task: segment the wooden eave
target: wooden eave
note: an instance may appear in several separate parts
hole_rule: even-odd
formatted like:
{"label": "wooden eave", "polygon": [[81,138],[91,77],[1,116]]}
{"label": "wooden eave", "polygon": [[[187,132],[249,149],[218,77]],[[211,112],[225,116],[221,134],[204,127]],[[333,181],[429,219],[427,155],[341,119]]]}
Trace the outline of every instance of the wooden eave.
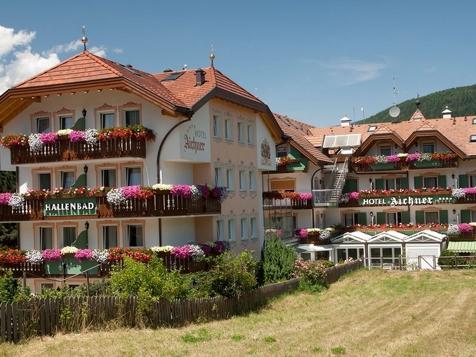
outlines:
{"label": "wooden eave", "polygon": [[423,131],[416,131],[411,134],[407,139],[405,143],[407,148],[413,146],[417,140],[424,138],[433,138],[435,137],[443,143],[455,153],[462,159],[464,159],[468,156],[461,150],[451,141],[444,135],[437,130],[427,130]]}
{"label": "wooden eave", "polygon": [[364,156],[376,142],[381,141],[390,141],[395,144],[403,150],[405,145],[403,141],[393,133],[386,133],[378,134],[378,133],[369,136],[356,150],[352,156]]}

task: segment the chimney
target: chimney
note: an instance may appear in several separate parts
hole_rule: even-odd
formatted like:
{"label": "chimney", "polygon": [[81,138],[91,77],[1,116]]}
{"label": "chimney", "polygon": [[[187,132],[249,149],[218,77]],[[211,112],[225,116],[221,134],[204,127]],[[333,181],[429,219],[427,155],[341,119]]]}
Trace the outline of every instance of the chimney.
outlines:
{"label": "chimney", "polygon": [[196,71],[196,86],[200,86],[204,84],[205,82],[205,72],[200,68],[199,67]]}
{"label": "chimney", "polygon": [[443,116],[443,119],[451,118],[453,116],[451,115],[452,113],[448,108],[448,106],[446,106],[446,109],[442,112]]}
{"label": "chimney", "polygon": [[340,120],[341,122],[341,127],[345,127],[350,126],[351,119],[346,116],[345,116]]}

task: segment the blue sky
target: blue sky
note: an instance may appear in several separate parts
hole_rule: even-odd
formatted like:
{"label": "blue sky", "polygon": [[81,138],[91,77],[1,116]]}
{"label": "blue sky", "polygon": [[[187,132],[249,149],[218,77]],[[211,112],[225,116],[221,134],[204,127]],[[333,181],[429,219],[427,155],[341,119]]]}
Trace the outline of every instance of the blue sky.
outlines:
{"label": "blue sky", "polygon": [[160,72],[167,68],[181,69],[185,63],[189,69],[209,66],[210,47],[214,46],[216,68],[269,105],[272,111],[318,126],[337,125],[344,115],[360,121],[394,104],[393,77],[397,93],[397,104],[405,100],[450,88],[476,84],[475,1],[407,0],[392,1],[326,0],[267,1],[263,0],[217,1],[142,1],[102,1],[86,0],[78,1],[25,0],[4,2],[0,14],[0,92],[25,79],[82,51],[82,26],[86,27],[89,51],[151,73]]}

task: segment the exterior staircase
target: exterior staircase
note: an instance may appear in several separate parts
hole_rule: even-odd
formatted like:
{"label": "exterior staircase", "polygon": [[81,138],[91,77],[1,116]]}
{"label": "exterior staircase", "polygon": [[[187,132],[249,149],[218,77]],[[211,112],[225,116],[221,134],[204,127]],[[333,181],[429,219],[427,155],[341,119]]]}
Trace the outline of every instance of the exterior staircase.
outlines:
{"label": "exterior staircase", "polygon": [[346,179],[348,172],[348,164],[349,158],[348,156],[343,164],[337,164],[337,159],[331,167],[331,171],[325,187],[325,189],[313,190],[314,204],[315,207],[338,207],[340,198]]}

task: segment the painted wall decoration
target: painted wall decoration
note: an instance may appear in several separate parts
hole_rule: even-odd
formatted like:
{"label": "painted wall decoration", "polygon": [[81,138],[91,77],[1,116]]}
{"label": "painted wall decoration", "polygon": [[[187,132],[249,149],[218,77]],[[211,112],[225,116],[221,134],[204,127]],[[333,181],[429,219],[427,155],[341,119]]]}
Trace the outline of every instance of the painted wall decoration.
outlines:
{"label": "painted wall decoration", "polygon": [[267,139],[264,139],[261,144],[261,162],[262,164],[267,166],[271,166],[271,161],[270,159],[271,155],[271,151],[270,146],[268,143]]}

